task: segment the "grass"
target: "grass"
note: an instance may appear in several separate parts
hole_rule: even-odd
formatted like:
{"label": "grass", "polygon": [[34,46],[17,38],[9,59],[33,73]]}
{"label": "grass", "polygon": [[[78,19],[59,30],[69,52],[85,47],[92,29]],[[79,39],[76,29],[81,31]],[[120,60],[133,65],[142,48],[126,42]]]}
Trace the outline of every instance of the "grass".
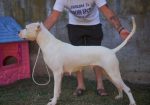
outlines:
{"label": "grass", "polygon": [[[124,93],[124,98],[119,100],[115,100],[114,98],[117,94],[117,91],[115,87],[108,81],[104,81],[105,87],[109,95],[110,96],[103,97],[96,95],[95,86],[95,81],[87,80],[85,80],[86,87],[87,87],[86,91],[84,95],[80,97],[76,97],[72,95],[73,91],[75,90],[76,84],[76,79],[73,77],[65,77],[63,78],[62,87],[62,92],[58,101],[58,104],[56,105],[128,105],[129,103],[129,101],[126,95]],[[52,99],[53,93],[53,79],[51,79],[51,83],[49,85],[45,86],[37,86],[36,83],[35,85],[31,79],[26,79],[28,80],[22,80],[15,83],[11,85],[3,87],[0,87],[0,105],[46,105],[48,102],[51,97]],[[137,103],[137,105],[150,105],[150,87],[146,85],[141,85],[131,84],[126,82],[126,83],[131,89],[134,97]],[[36,78],[41,82],[45,81],[48,79],[46,78]]]}

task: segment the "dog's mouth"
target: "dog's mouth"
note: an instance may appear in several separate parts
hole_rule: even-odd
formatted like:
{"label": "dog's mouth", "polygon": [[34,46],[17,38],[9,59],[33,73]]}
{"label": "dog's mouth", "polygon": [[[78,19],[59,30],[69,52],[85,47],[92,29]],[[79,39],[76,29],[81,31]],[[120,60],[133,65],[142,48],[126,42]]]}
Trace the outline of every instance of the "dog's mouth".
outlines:
{"label": "dog's mouth", "polygon": [[28,40],[25,38],[20,38],[23,40]]}
{"label": "dog's mouth", "polygon": [[22,36],[24,35],[20,32],[18,35],[21,39],[26,40],[26,38]]}

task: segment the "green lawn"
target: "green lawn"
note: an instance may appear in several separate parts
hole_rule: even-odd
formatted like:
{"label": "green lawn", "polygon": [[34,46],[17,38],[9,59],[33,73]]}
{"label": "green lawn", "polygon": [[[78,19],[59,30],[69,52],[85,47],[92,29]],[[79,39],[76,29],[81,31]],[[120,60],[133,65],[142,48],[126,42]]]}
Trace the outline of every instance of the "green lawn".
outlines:
{"label": "green lawn", "polygon": [[[51,83],[49,85],[45,86],[37,86],[36,83],[35,85],[31,79],[26,79],[28,80],[22,80],[15,83],[11,85],[3,87],[0,87],[0,105],[46,105],[48,102],[51,97],[52,99],[53,93],[53,79],[51,79]],[[97,96],[95,89],[96,89],[95,85],[95,81],[87,80],[85,80],[86,85],[87,89],[84,95],[80,97],[76,97],[72,95],[73,91],[75,90],[76,84],[76,79],[73,77],[64,77],[63,79],[62,88],[62,92],[59,100],[57,105],[128,105],[129,103],[128,99],[126,95],[124,95],[124,98],[120,100],[115,100],[114,97],[118,94],[116,89],[109,81],[105,80],[104,83],[109,96],[101,97],[102,96]],[[137,103],[137,105],[150,105],[150,86],[142,85],[138,85],[134,84],[126,83],[131,89]],[[38,78],[39,81],[42,82],[48,79],[46,78]]]}

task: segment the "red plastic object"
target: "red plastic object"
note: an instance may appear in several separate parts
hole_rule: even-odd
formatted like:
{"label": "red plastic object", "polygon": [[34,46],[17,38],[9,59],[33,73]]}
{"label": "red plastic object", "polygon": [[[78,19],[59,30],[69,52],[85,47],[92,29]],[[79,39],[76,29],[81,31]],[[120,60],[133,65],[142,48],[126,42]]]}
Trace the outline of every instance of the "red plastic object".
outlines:
{"label": "red plastic object", "polygon": [[29,55],[28,42],[15,42],[11,43],[4,43],[0,44],[0,83],[1,87],[3,85],[7,85],[13,83],[18,80],[28,78],[30,78],[30,72]]}

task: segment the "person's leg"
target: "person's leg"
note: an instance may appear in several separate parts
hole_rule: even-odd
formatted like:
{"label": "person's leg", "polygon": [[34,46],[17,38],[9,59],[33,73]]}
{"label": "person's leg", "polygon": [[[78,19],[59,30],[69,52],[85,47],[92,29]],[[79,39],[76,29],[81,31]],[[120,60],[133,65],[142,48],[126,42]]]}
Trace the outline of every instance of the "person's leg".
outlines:
{"label": "person's leg", "polygon": [[83,71],[79,71],[77,72],[76,73],[77,81],[77,85],[76,89],[73,94],[73,95],[78,96],[84,95],[83,94],[84,90],[85,92],[85,87],[84,80]]}
{"label": "person's leg", "polygon": [[[96,25],[88,27],[90,29],[87,29],[86,34],[87,34],[87,38],[86,43],[88,46],[92,46],[95,45],[93,46],[97,45],[100,46],[101,44],[101,42],[103,38],[103,34],[101,26],[101,24],[97,24],[99,25]],[[106,93],[105,90],[102,79],[102,68],[97,66],[93,67],[93,68],[95,72],[97,87],[97,91],[98,95],[103,95],[101,96],[106,95],[108,94]]]}
{"label": "person's leg", "polygon": [[97,84],[97,89],[104,89],[104,86],[102,80],[102,68],[96,66],[93,68],[95,73]]}
{"label": "person's leg", "polygon": [[83,71],[79,71],[75,74],[77,75],[77,80],[78,86],[77,84],[77,89],[81,89],[85,90],[85,86],[83,77],[84,77]]}
{"label": "person's leg", "polygon": [[[68,25],[68,33],[69,39],[72,45],[78,46],[81,45],[85,45],[84,40],[83,34],[84,34],[81,27],[74,25]],[[77,84],[76,90],[74,91],[73,95],[77,96],[81,96],[83,93],[85,89],[84,78],[82,69],[81,71],[76,72]]]}
{"label": "person's leg", "polygon": [[106,91],[105,90],[102,78],[102,70],[104,70],[100,67],[96,66],[92,69],[94,69],[96,77],[97,89],[97,94],[101,96],[103,96],[107,95]]}

